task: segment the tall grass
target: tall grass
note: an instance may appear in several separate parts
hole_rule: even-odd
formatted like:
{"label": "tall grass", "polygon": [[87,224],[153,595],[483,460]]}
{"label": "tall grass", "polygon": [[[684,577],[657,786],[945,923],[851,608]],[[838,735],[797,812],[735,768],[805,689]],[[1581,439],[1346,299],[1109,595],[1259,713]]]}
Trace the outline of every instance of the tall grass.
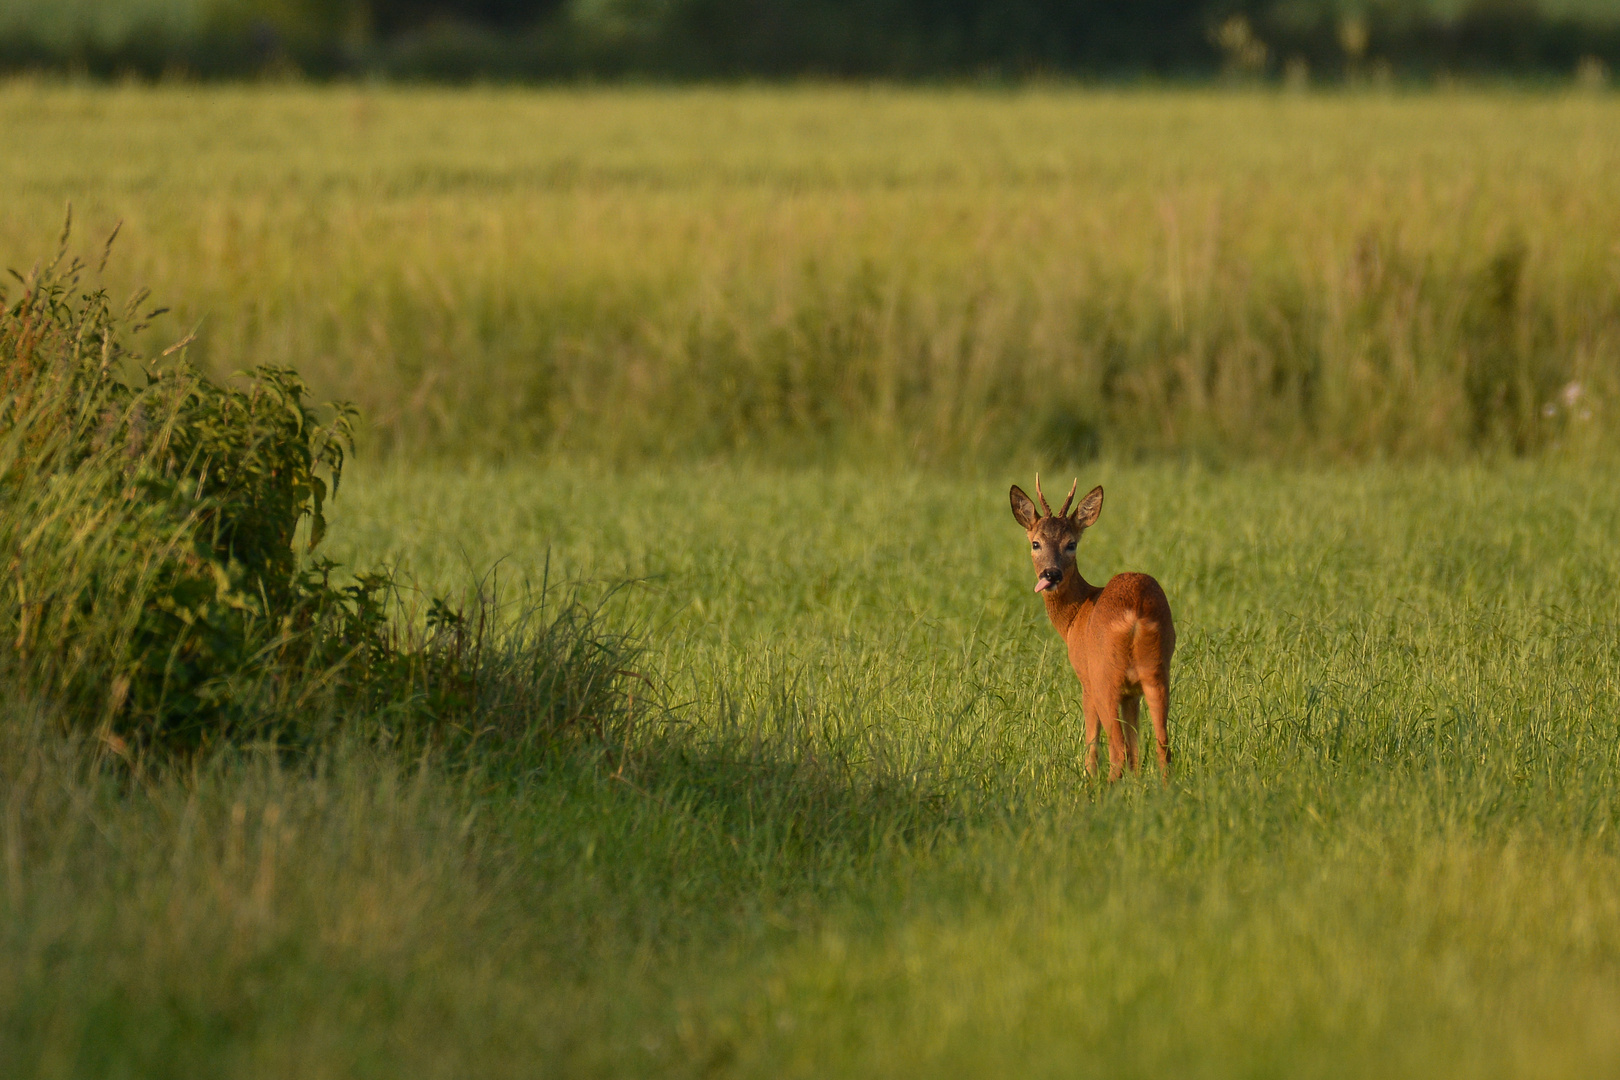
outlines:
{"label": "tall grass", "polygon": [[957,462],[1016,456],[1189,452],[1215,458],[1286,454],[1328,461],[1611,450],[1617,325],[1613,255],[1616,103],[1606,96],[1480,92],[1402,96],[1031,91],[1013,94],[840,89],[445,93],[373,89],[101,90],[18,83],[0,93],[0,180],[12,194],[0,212],[0,248],[37,249],[39,219],[69,197],[96,223],[125,218],[131,258],[114,283],[142,283],[185,303],[158,331],[174,337],[200,323],[199,355],[226,370],[252,363],[294,364],[322,393],[356,400],[384,446],[496,457],[533,448],[627,461],[736,455]]}

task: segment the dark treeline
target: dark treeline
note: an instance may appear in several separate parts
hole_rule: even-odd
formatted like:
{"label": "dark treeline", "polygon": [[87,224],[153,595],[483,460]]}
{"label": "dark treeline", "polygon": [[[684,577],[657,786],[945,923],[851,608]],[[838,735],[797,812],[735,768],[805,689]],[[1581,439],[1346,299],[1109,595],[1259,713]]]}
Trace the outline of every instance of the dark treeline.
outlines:
{"label": "dark treeline", "polygon": [[0,68],[67,69],[100,76],[185,74],[207,78],[293,71],[316,77],[368,75],[451,80],[492,79],[813,77],[926,79],[1125,78],[1433,78],[1454,75],[1564,77],[1576,72],[1599,83],[1620,59],[1620,5],[1579,15],[1544,12],[1534,0],[1479,0],[1449,15],[1426,0],[1386,0],[1352,7],[1329,0],[175,0],[172,15],[148,3],[121,20],[104,15],[120,1],[110,0],[99,18],[78,26],[61,16],[17,16],[0,25]]}

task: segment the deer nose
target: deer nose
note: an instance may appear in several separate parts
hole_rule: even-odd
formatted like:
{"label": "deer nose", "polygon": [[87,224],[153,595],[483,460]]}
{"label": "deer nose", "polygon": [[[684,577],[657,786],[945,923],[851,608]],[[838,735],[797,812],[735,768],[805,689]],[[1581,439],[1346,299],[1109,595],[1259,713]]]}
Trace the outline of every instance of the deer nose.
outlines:
{"label": "deer nose", "polygon": [[1037,584],[1035,588],[1037,592],[1043,592],[1058,585],[1064,576],[1060,568],[1048,568],[1040,572]]}

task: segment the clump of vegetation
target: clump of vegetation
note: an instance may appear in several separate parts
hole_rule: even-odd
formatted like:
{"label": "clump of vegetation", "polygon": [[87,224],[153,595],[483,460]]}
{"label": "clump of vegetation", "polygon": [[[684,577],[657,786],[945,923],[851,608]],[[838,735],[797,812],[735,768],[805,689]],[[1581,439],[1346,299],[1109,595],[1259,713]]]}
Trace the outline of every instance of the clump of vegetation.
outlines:
{"label": "clump of vegetation", "polygon": [[548,613],[545,590],[514,618],[493,597],[478,591],[459,603],[434,598],[422,626],[411,622],[390,573],[350,572],[312,554],[326,535],[325,502],[338,488],[353,438],[356,411],[346,403],[316,407],[296,371],[258,367],[230,386],[202,374],[185,359],[183,342],[152,358],[135,353],[127,341],[160,311],[143,311],[144,293],[119,310],[104,289],[84,287],[85,264],[66,258],[67,231],[56,260],[26,276],[0,316],[0,550],[6,578],[0,618],[8,642],[5,670],[23,689],[49,699],[72,724],[89,725],[112,744],[195,748],[224,737],[269,734],[308,740],[337,717],[371,716],[433,738],[491,733],[527,738],[570,730],[602,731],[615,709],[625,668],[623,639],[608,634],[576,603]]}

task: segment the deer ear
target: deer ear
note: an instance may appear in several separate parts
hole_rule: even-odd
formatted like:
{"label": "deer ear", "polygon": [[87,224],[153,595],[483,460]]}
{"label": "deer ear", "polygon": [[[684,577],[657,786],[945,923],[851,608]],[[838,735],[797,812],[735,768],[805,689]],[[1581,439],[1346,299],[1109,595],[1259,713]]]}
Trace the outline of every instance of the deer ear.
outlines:
{"label": "deer ear", "polygon": [[1013,515],[1019,524],[1028,531],[1033,528],[1039,517],[1033,502],[1019,486],[1013,485],[1010,490],[1010,502]]}
{"label": "deer ear", "polygon": [[1087,528],[1094,524],[1100,514],[1103,500],[1103,488],[1099,485],[1090,491],[1076,508],[1070,517],[1079,528]]}

